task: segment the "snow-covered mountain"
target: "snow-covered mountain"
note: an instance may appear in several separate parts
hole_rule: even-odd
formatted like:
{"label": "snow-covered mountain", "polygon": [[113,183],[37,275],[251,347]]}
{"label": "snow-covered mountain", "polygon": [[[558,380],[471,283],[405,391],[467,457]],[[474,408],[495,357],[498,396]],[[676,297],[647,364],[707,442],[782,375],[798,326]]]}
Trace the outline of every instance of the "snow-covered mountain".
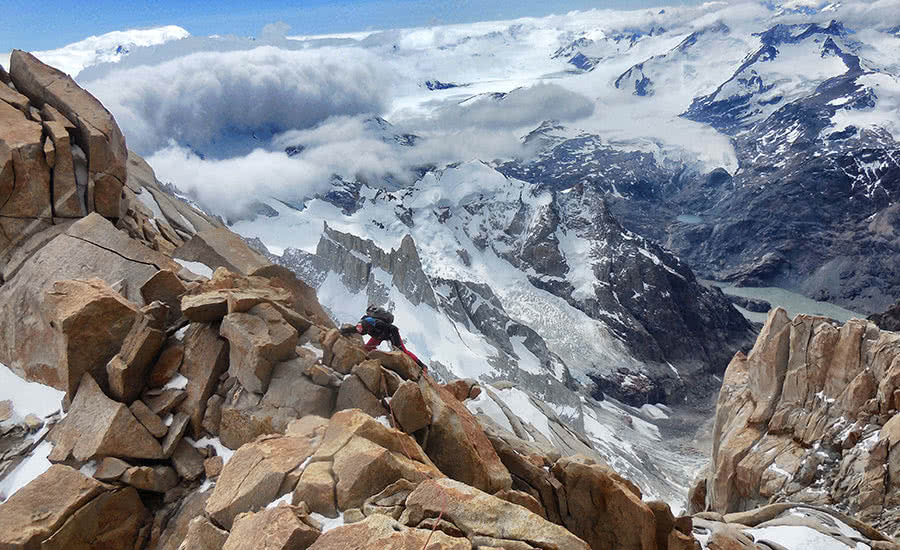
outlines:
{"label": "snow-covered mountain", "polygon": [[[738,280],[751,285],[790,286],[816,298],[835,301],[865,312],[880,311],[892,303],[898,292],[897,273],[889,259],[897,242],[892,240],[889,220],[900,193],[900,128],[897,117],[900,104],[900,80],[896,74],[863,57],[865,49],[855,41],[852,32],[836,21],[826,27],[815,25],[774,26],[759,35],[761,45],[715,93],[696,99],[684,116],[710,124],[733,137],[742,164],[730,183],[701,200],[696,193],[686,193],[695,213],[718,220],[717,227],[701,247],[688,246],[682,253],[696,263],[699,255],[717,278]],[[728,244],[742,248],[737,256],[722,249],[721,235],[729,233]],[[673,231],[676,239],[698,232],[698,227]],[[774,215],[784,220],[777,229],[763,220]]]}
{"label": "snow-covered mountain", "polygon": [[[92,36],[56,49],[31,52],[44,62],[76,77],[84,68],[104,63],[116,63],[135,49],[152,47],[191,36],[188,31],[176,25],[170,25],[155,28],[115,31],[96,36]],[[2,64],[8,66],[7,58],[4,58]]]}

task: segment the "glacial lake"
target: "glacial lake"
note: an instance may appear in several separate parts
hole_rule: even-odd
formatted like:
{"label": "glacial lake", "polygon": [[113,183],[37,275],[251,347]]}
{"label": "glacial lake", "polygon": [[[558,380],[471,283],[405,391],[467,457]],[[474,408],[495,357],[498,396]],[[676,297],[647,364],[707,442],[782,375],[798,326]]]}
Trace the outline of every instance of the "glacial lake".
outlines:
{"label": "glacial lake", "polygon": [[[831,318],[843,323],[852,318],[865,319],[865,315],[851,311],[830,303],[813,300],[805,296],[776,287],[737,287],[732,283],[704,280],[700,281],[707,286],[719,286],[726,294],[744,297],[761,299],[770,303],[773,308],[779,306],[785,309],[791,318],[799,314],[819,315]],[[735,306],[745,317],[752,321],[764,323],[767,317],[767,313],[761,313],[751,312],[739,306]]]}
{"label": "glacial lake", "polygon": [[698,224],[703,223],[703,219],[696,215],[686,214],[682,214],[677,216],[676,220],[683,223],[692,224]]}

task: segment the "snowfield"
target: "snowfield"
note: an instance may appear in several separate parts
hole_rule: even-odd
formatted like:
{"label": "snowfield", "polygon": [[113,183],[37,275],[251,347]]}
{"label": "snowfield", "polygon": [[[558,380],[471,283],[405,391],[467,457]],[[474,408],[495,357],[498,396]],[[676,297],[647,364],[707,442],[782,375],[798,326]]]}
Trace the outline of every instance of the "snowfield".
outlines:
{"label": "snowfield", "polygon": [[[50,417],[62,414],[62,402],[66,393],[35,382],[29,382],[19,377],[4,365],[0,363],[0,402],[9,400],[12,405],[12,417],[0,423],[0,429],[8,425],[21,423],[28,415],[32,414],[45,421]],[[0,480],[0,495],[7,498],[51,467],[51,463],[46,459],[52,449],[52,444],[42,440],[49,429],[46,425],[36,432],[28,434],[26,441],[35,445],[26,457]]]}
{"label": "snowfield", "polygon": [[[96,36],[91,36],[81,41],[67,45],[57,49],[31,52],[43,61],[74,77],[78,75],[84,68],[104,63],[117,63],[132,50],[160,45],[169,42],[186,38],[191,35],[186,29],[173,25],[155,28],[115,31]],[[8,66],[8,53],[2,60],[4,66]]]}

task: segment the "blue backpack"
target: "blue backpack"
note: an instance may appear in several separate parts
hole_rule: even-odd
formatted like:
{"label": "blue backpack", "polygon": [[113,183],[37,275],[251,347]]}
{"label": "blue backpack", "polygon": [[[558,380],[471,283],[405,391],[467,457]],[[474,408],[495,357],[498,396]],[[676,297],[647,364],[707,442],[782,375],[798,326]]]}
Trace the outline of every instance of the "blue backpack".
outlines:
{"label": "blue backpack", "polygon": [[394,318],[393,314],[389,311],[381,307],[372,305],[366,309],[366,315],[385,322],[389,324],[393,324]]}

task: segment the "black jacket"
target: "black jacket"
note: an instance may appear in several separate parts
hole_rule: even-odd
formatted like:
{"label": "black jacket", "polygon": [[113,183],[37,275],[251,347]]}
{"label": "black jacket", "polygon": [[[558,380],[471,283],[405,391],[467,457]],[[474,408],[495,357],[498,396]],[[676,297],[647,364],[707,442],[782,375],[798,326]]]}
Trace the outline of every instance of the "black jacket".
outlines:
{"label": "black jacket", "polygon": [[398,328],[394,325],[373,317],[367,316],[363,316],[359,322],[363,329],[363,334],[366,334],[378,340],[390,340],[394,346],[400,346],[402,343],[400,339]]}

